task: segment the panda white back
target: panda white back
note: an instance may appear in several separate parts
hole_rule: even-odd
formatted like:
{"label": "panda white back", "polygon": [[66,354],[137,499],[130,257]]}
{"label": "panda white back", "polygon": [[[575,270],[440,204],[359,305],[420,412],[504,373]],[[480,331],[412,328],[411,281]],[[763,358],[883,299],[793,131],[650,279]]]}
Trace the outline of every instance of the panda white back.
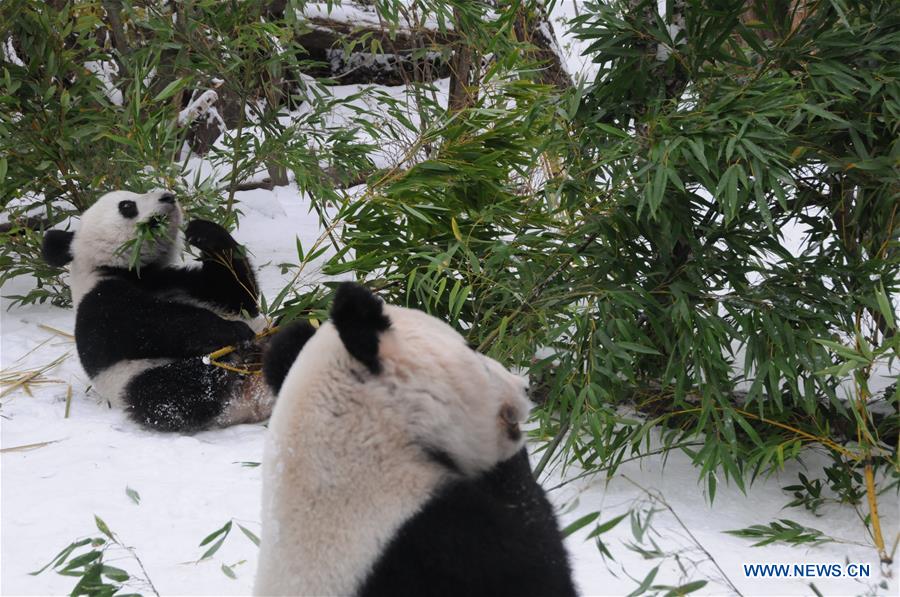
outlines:
{"label": "panda white back", "polygon": [[291,328],[277,335],[266,357],[267,378],[280,392],[270,423],[263,464],[263,522],[261,551],[254,593],[258,595],[358,595],[367,591],[387,549],[419,513],[427,510],[437,497],[464,479],[478,479],[521,451],[524,440],[518,425],[527,418],[530,407],[524,381],[491,359],[470,349],[459,334],[442,322],[419,311],[384,304],[360,286],[345,284],[338,289],[330,321],[316,330]]}
{"label": "panda white back", "polygon": [[[303,351],[285,381],[283,395],[291,398],[277,404],[270,423],[263,465],[264,488],[264,526],[256,593],[266,595],[348,595],[358,586],[380,550],[409,514],[416,511],[441,480],[441,471],[422,466],[419,458],[407,449],[408,439],[390,418],[395,414],[390,406],[379,413],[371,407],[360,408],[346,398],[361,395],[358,380],[337,362],[341,361],[362,378],[364,366],[350,364],[351,356],[341,359],[342,343],[332,324],[324,324],[308,347]],[[373,403],[384,403],[367,392],[363,398]]]}

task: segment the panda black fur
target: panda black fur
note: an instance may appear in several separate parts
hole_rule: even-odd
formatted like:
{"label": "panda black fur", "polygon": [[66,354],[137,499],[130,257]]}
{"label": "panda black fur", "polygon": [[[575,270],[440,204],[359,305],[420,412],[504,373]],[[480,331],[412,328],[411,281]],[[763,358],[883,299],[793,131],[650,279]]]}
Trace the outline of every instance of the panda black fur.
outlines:
{"label": "panda black fur", "polygon": [[384,304],[364,288],[347,283],[338,289],[330,321],[315,332],[308,324],[294,324],[276,335],[263,364],[267,380],[280,394],[270,423],[263,465],[263,523],[260,559],[254,592],[258,595],[354,595],[362,597],[443,596],[480,596],[567,597],[575,594],[567,557],[552,507],[532,474],[518,424],[526,418],[529,407],[523,382],[492,360],[470,349],[451,327],[423,313]]}
{"label": "panda black fur", "polygon": [[[174,267],[173,262],[180,253],[179,230],[182,214],[173,194],[162,191],[140,194],[118,191],[106,194],[82,214],[80,228],[75,232],[48,230],[43,242],[44,259],[57,267],[71,262],[69,282],[76,311],[75,340],[81,363],[99,394],[111,403],[124,406],[133,420],[144,426],[160,431],[189,431],[211,426],[263,420],[269,415],[275,395],[254,376],[248,376],[204,363],[202,356],[230,344],[240,346],[233,359],[239,359],[242,351],[252,351],[255,335],[246,318],[258,316],[256,278],[242,248],[222,226],[205,220],[192,220],[184,231],[187,242],[200,250],[202,267]],[[166,235],[141,245],[139,270],[129,270],[131,251],[121,251],[122,244],[135,237],[137,224],[156,218],[166,226]]]}

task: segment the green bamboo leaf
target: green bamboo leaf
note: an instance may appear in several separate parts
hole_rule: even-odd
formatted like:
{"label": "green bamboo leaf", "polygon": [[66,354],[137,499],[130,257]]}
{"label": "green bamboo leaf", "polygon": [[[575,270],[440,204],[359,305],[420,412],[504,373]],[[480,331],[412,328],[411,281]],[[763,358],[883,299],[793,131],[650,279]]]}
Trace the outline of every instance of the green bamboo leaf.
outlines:
{"label": "green bamboo leaf", "polygon": [[95,523],[98,529],[111,540],[115,542],[115,538],[112,532],[107,525],[101,518],[94,514]]}
{"label": "green bamboo leaf", "polygon": [[561,532],[563,537],[568,537],[591,523],[599,517],[600,512],[594,512],[583,516],[566,526]]}
{"label": "green bamboo leaf", "polygon": [[243,532],[245,536],[247,536],[258,548],[260,544],[260,538],[251,531],[242,525],[238,524],[239,529]]}
{"label": "green bamboo leaf", "polygon": [[666,593],[666,597],[677,597],[690,594],[699,590],[706,586],[708,584],[708,580],[699,580],[690,582],[672,589]]}
{"label": "green bamboo leaf", "polygon": [[627,512],[600,524],[588,535],[588,539],[596,537],[610,530],[619,524],[628,514]]}
{"label": "green bamboo leaf", "polygon": [[628,595],[628,597],[635,597],[645,594],[652,584],[658,572],[659,566],[656,566],[649,572],[637,588],[633,592]]}
{"label": "green bamboo leaf", "polygon": [[205,560],[211,557],[220,549],[228,535],[224,535],[214,543],[201,555],[200,560]]}
{"label": "green bamboo leaf", "polygon": [[189,79],[180,77],[171,82],[153,98],[153,102],[159,102],[167,99],[171,97],[181,89],[188,85]]}
{"label": "green bamboo leaf", "polygon": [[126,582],[130,579],[130,575],[124,570],[104,564],[101,568],[101,573],[111,580],[122,583]]}
{"label": "green bamboo leaf", "polygon": [[52,566],[57,567],[61,565],[75,549],[90,544],[93,539],[87,538],[72,543],[62,550],[47,564],[40,569],[29,573],[29,575],[35,576],[40,574],[48,568]]}
{"label": "green bamboo leaf", "polygon": [[200,548],[210,543],[220,535],[224,534],[226,536],[230,532],[232,525],[232,521],[228,520],[223,526],[207,536],[203,539],[199,545]]}
{"label": "green bamboo leaf", "polygon": [[631,342],[625,341],[619,341],[614,344],[619,347],[632,352],[642,353],[643,354],[660,355],[660,352],[654,348]]}
{"label": "green bamboo leaf", "polygon": [[[883,285],[879,283],[875,291],[876,300],[881,313],[888,325],[892,329],[896,329],[896,325],[894,317],[894,311],[892,307],[891,302],[886,293]],[[2,176],[0,176],[0,180],[2,180]]]}

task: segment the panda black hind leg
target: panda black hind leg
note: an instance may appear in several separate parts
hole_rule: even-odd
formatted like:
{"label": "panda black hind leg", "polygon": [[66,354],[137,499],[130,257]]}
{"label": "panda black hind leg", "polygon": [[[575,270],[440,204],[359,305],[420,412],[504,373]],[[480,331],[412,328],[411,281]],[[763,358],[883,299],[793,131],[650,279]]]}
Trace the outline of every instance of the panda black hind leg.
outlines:
{"label": "panda black hind leg", "polygon": [[134,377],[125,388],[124,399],[129,416],[141,425],[154,430],[171,432],[194,431],[209,427],[262,421],[269,417],[274,403],[274,396],[264,388],[261,376],[240,373],[205,363],[202,357],[194,357],[151,368]]}

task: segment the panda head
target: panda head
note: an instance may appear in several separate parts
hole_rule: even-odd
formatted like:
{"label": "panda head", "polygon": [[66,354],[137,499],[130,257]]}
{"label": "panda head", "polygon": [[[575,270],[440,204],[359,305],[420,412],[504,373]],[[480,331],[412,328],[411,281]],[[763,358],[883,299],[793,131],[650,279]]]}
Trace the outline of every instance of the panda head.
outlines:
{"label": "panda head", "polygon": [[367,289],[347,282],[339,287],[332,307],[330,320],[315,331],[307,324],[295,325],[274,336],[263,367],[267,380],[279,394],[277,409],[289,410],[301,416],[310,409],[327,409],[335,413],[357,410],[361,420],[386,422],[391,428],[383,432],[401,436],[403,444],[419,451],[436,463],[463,475],[476,475],[515,455],[525,442],[520,424],[526,420],[532,404],[527,397],[527,383],[496,361],[470,348],[462,336],[447,324],[420,311],[385,304]]}
{"label": "panda head", "polygon": [[102,196],[81,215],[79,229],[75,232],[56,230],[48,231],[44,238],[42,250],[44,259],[52,265],[61,267],[71,262],[84,276],[101,267],[113,267],[128,268],[133,262],[133,256],[130,251],[122,250],[123,245],[136,237],[139,225],[153,223],[165,227],[154,241],[141,243],[139,261],[140,266],[169,263],[176,257],[178,245],[175,241],[181,221],[181,213],[173,193],[166,191],[157,191],[141,194],[125,191],[113,191]]}

